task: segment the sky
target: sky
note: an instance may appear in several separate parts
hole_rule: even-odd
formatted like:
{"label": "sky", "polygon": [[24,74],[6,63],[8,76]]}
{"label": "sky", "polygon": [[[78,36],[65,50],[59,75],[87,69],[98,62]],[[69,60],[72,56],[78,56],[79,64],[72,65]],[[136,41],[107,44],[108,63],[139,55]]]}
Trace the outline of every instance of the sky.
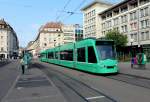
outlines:
{"label": "sky", "polygon": [[[82,26],[82,16],[83,16],[80,10],[82,8],[86,5],[93,1],[94,0],[0,0],[0,18],[2,18],[12,26],[16,33],[18,37],[19,41],[19,46],[26,47],[29,42],[30,41],[34,41],[36,38],[38,34],[38,30],[42,24],[43,25],[47,23],[47,22],[54,21],[60,21],[65,24],[81,24]],[[107,2],[116,3],[121,1],[123,0],[102,0]],[[74,11],[76,13],[70,16],[69,15],[71,14],[66,12],[70,12]]]}

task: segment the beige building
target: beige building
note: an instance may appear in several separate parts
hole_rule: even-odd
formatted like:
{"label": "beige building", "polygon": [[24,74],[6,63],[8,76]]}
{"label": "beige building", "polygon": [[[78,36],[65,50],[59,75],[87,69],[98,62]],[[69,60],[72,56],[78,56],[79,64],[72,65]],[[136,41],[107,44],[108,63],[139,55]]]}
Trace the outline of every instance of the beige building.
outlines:
{"label": "beige building", "polygon": [[33,41],[29,42],[28,47],[27,45],[27,50],[31,50],[30,51],[33,55],[34,57],[38,56],[39,53],[43,50],[53,48],[57,46],[60,46],[67,43],[71,43],[76,41],[77,40],[81,40],[83,36],[83,31],[81,26],[77,24],[73,25],[74,24],[67,25],[61,24],[63,23],[55,22],[50,22],[40,27],[38,35],[35,41]]}
{"label": "beige building", "polygon": [[[128,36],[128,46],[134,46],[135,52],[138,47],[142,47],[147,56],[148,59],[150,59],[150,0],[123,0],[123,1],[110,7],[109,6],[105,7],[108,9],[103,8],[102,3],[95,1],[82,9],[84,16],[83,22],[84,26],[85,38],[90,36],[91,37],[95,37],[95,34],[97,38],[105,36],[107,32],[111,31],[113,29],[117,30],[123,34]],[[92,11],[93,8],[97,10],[98,13],[92,13],[93,9]],[[95,15],[97,18],[97,20],[95,20]],[[94,5],[98,4],[97,5],[97,6]],[[90,33],[93,32],[93,34]],[[94,23],[94,28],[93,26]],[[94,21],[93,19],[94,17]]]}
{"label": "beige building", "polygon": [[64,44],[68,43],[75,42],[75,29],[74,25],[63,25],[62,28],[63,34],[63,38]]}
{"label": "beige building", "polygon": [[65,38],[63,40],[64,44],[69,43],[73,43],[77,40],[75,39],[78,39],[76,35],[77,31],[78,29],[78,31],[83,29],[82,28],[79,24],[71,24],[69,25],[62,25],[63,37]]}
{"label": "beige building", "polygon": [[61,29],[62,24],[58,22],[50,22],[44,25],[39,29],[39,33],[36,39],[38,44],[39,44],[39,48],[38,48],[40,51],[43,50],[55,47],[56,46],[63,44],[63,40],[62,42],[63,37],[62,32],[62,27]]}
{"label": "beige building", "polygon": [[18,56],[19,43],[18,40],[16,33],[10,25],[3,19],[1,19],[0,22],[0,58],[6,58],[4,59],[10,58],[14,58]]}
{"label": "beige building", "polygon": [[38,40],[34,40],[36,41],[30,41],[27,46],[26,50],[28,50],[31,54],[32,52],[33,58],[34,58],[38,57],[39,49],[39,45]]}
{"label": "beige building", "polygon": [[96,0],[94,1],[88,5],[84,7],[81,9],[83,13],[83,22],[84,38],[93,37],[99,38],[103,35],[100,34],[102,28],[101,25],[101,21],[98,14],[103,11],[111,7],[113,5],[108,3],[102,2],[100,0]]}
{"label": "beige building", "polygon": [[108,9],[103,11],[104,12],[99,13],[99,17],[101,18],[101,22],[102,28],[100,34],[103,34],[101,35],[105,36],[105,34],[113,29],[115,29],[128,36],[128,45],[131,45],[131,39],[134,39],[133,45],[138,45],[138,46],[142,45],[146,45],[150,44],[150,0],[124,0],[124,1],[119,3]]}

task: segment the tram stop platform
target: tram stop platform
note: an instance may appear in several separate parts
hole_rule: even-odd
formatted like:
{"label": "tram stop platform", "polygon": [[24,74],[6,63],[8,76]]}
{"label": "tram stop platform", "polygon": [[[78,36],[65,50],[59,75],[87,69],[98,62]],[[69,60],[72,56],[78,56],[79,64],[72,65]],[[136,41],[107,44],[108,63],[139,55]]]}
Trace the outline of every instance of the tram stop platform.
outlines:
{"label": "tram stop platform", "polygon": [[119,72],[124,74],[128,74],[138,76],[148,78],[150,78],[150,63],[148,63],[146,64],[145,68],[141,67],[137,65],[134,66],[134,68],[131,68],[131,63],[129,62],[119,62],[118,66],[119,68]]}
{"label": "tram stop platform", "polygon": [[43,72],[36,68],[30,68],[32,69],[28,69],[24,75],[20,74],[20,76],[19,74],[16,80],[10,89],[7,94],[2,100],[2,102],[66,102],[65,98],[63,96],[59,90],[53,83]]}

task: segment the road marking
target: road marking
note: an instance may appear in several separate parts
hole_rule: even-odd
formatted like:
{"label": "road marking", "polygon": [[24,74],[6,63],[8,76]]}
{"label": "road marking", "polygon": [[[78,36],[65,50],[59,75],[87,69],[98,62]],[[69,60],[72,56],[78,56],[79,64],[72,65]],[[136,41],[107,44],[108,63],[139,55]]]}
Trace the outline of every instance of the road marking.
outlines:
{"label": "road marking", "polygon": [[30,80],[18,81],[18,83],[28,82],[39,81],[49,81],[47,79],[44,79],[40,80]]}
{"label": "road marking", "polygon": [[106,96],[95,96],[97,97],[93,97],[85,98],[88,100],[96,99],[100,98],[104,98]]}

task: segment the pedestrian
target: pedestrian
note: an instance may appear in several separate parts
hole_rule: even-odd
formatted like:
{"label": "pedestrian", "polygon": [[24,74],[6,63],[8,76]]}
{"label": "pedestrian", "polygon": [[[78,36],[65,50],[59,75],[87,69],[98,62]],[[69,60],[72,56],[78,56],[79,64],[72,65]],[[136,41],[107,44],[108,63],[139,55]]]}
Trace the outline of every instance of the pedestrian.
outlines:
{"label": "pedestrian", "polygon": [[22,56],[20,63],[21,63],[21,66],[22,74],[26,73],[25,72],[25,64]]}
{"label": "pedestrian", "polygon": [[143,55],[144,59],[145,64],[147,62],[147,58],[145,54]]}
{"label": "pedestrian", "polygon": [[132,57],[131,60],[131,68],[133,68],[134,62],[134,57]]}
{"label": "pedestrian", "polygon": [[134,59],[134,65],[137,65],[137,56],[135,56]]}
{"label": "pedestrian", "polygon": [[145,54],[143,54],[143,60],[144,68],[146,68],[147,58]]}

